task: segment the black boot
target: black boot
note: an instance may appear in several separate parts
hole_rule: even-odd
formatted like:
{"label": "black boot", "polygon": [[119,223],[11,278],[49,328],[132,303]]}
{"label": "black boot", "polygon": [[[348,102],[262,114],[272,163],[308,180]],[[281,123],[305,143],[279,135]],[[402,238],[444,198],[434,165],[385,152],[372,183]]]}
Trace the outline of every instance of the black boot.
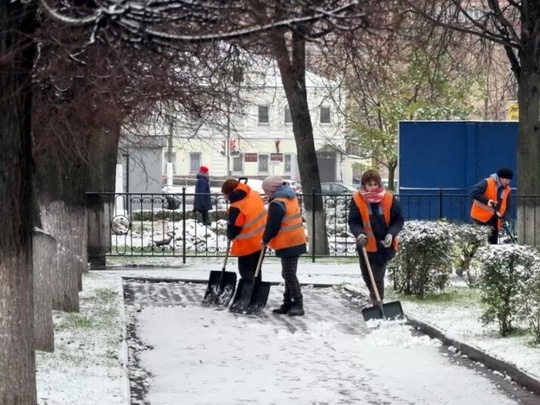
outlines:
{"label": "black boot", "polygon": [[291,316],[300,316],[304,315],[303,302],[304,301],[300,298],[293,301],[290,310],[288,311],[288,315]]}
{"label": "black boot", "polygon": [[289,295],[287,290],[286,290],[283,296],[283,303],[280,307],[273,310],[272,312],[275,314],[286,314],[291,309],[292,303],[290,295]]}

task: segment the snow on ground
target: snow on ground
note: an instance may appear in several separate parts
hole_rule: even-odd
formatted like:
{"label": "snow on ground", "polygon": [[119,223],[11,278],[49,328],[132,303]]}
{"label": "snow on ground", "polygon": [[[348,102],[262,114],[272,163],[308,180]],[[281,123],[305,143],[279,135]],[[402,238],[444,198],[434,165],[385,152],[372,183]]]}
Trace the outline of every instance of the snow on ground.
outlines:
{"label": "snow on ground", "polygon": [[[483,394],[494,397],[473,403],[509,403],[482,382],[475,381],[471,387],[467,379],[472,377],[468,370],[450,365],[438,352],[438,343],[426,337],[413,337],[408,327],[398,323],[375,330],[364,338],[361,332],[356,335],[336,327],[335,323],[310,321],[309,327],[291,334],[289,329],[261,324],[240,316],[229,316],[227,312],[193,306],[188,309],[176,307],[145,308],[139,313],[143,336],[155,349],[144,354],[144,361],[164,377],[153,387],[152,395],[158,398],[162,390],[180,390],[181,379],[187,379],[191,384],[190,398],[203,402],[219,394],[219,390],[202,399],[195,393],[202,387],[195,385],[197,375],[209,382],[228,381],[233,387],[258,394],[256,403],[281,403],[279,395],[298,393],[299,398],[314,398],[312,403],[323,403],[330,390],[355,398],[356,391],[364,393],[361,400],[351,399],[352,403],[365,403],[364,398],[386,392],[395,399],[383,403],[423,404],[422,396],[434,387],[443,386],[432,395],[462,398],[462,402],[446,402],[442,400],[430,403],[446,403],[467,404],[467,398],[476,398],[479,393],[469,391],[478,388]],[[122,276],[196,279],[207,280],[209,270],[219,270],[222,264],[217,260],[208,259],[196,265],[170,269],[134,269],[91,272],[84,277],[80,314],[67,314],[55,311],[55,353],[37,353],[38,404],[43,405],[86,404],[127,404],[129,400],[125,369],[125,347],[122,342],[124,319],[120,286]],[[495,357],[509,360],[531,375],[540,376],[540,349],[529,344],[524,337],[498,338],[493,327],[483,327],[478,320],[480,309],[449,304],[444,306],[402,301],[406,313],[444,330],[453,337],[486,350]],[[366,293],[357,263],[312,263],[303,260],[299,269],[300,281],[310,283],[346,284]],[[263,264],[264,278],[269,281],[281,281],[279,264],[275,261]],[[408,369],[409,377],[403,376],[404,368],[395,366],[409,357],[415,359]],[[447,386],[456,386],[471,396],[466,398],[458,392],[445,392]],[[205,347],[199,351],[185,351],[182,346]],[[182,360],[184,370],[170,371]],[[275,386],[283,386],[282,394],[276,393]],[[313,370],[315,378],[308,375],[304,369]],[[170,356],[169,349],[183,356]],[[214,369],[203,372],[213,361]],[[164,367],[158,366],[161,361],[171,362]],[[372,376],[366,380],[361,380],[364,373]],[[417,385],[423,378],[430,384]],[[179,401],[171,403],[198,403],[187,401]],[[430,370],[429,363],[439,371]],[[417,370],[424,370],[417,378]],[[307,312],[311,303],[306,302]]]}

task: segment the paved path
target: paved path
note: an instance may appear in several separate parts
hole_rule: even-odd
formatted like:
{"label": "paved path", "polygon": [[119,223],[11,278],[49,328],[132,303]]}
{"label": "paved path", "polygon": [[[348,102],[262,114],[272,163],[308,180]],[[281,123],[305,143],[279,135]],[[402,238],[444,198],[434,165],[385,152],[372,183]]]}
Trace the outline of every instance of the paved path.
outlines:
{"label": "paved path", "polygon": [[394,404],[450,404],[454,405],[481,404],[539,404],[538,400],[520,388],[454,355],[426,337],[413,336],[408,326],[394,323],[370,331],[362,320],[357,302],[350,301],[338,288],[303,288],[307,314],[302,317],[275,316],[269,311],[281,301],[282,287],[272,287],[267,309],[258,317],[235,316],[222,309],[203,308],[200,304],[206,285],[187,283],[160,283],[129,281],[125,283],[126,308],[131,322],[129,326],[133,404],[169,405],[182,404]]}

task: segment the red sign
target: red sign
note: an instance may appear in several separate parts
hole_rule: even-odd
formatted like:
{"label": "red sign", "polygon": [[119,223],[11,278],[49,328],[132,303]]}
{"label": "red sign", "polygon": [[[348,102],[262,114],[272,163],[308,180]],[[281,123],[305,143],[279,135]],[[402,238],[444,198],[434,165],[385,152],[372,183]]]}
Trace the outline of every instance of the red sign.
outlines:
{"label": "red sign", "polygon": [[270,161],[273,162],[283,162],[283,153],[271,153],[270,156]]}
{"label": "red sign", "polygon": [[244,153],[244,161],[247,162],[256,162],[258,161],[258,157],[257,153]]}

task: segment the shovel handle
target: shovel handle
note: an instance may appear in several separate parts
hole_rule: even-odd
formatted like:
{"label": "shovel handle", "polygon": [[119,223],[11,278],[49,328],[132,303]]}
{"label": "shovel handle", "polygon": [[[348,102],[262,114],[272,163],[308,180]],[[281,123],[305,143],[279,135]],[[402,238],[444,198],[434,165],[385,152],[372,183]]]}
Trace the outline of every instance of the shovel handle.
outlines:
{"label": "shovel handle", "polygon": [[260,255],[258,261],[254,276],[254,279],[257,279],[258,276],[262,265],[263,259],[265,255],[266,249],[266,245],[264,245]]}
{"label": "shovel handle", "polygon": [[228,238],[227,243],[225,255],[224,262],[222,270],[222,272],[225,272],[226,267],[228,260],[231,243],[231,240],[229,239]]}
{"label": "shovel handle", "polygon": [[374,277],[371,266],[369,260],[367,252],[365,247],[362,247],[362,250],[365,262],[371,282],[374,293],[378,303],[382,302],[381,301],[377,286]]}

